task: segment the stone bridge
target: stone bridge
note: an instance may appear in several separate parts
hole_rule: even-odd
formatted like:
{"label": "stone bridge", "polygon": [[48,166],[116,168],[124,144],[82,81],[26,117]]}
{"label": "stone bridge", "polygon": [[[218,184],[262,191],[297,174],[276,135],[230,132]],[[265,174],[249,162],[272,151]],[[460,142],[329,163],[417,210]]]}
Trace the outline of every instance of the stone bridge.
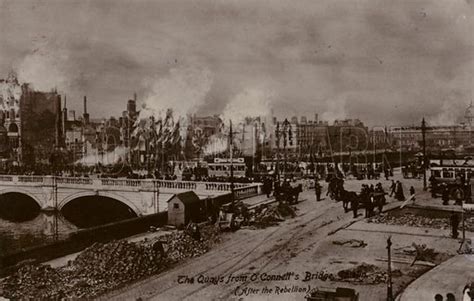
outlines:
{"label": "stone bridge", "polygon": [[[193,191],[202,199],[230,193],[230,183],[179,181],[174,181],[147,179],[142,180],[132,179],[90,178],[44,176],[26,176],[0,175],[0,195],[8,193],[18,193],[26,195],[36,201],[43,210],[60,210],[68,203],[79,198],[89,196],[99,196],[111,198],[124,203],[139,216],[150,214],[167,210],[167,202],[174,194],[186,191]],[[234,183],[236,197],[241,198],[251,197],[260,193],[260,183],[244,184]]]}

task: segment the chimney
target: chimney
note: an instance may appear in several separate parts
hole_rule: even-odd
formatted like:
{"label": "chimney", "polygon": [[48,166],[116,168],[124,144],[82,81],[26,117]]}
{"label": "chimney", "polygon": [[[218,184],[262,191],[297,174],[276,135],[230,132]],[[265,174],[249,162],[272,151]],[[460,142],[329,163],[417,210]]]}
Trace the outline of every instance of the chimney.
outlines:
{"label": "chimney", "polygon": [[62,132],[62,119],[61,100],[61,96],[59,95],[57,95],[55,103],[55,107],[56,123],[55,128],[56,132],[55,139],[55,146],[59,147],[61,142]]}
{"label": "chimney", "polygon": [[84,112],[83,116],[84,122],[86,125],[89,124],[89,114],[87,112],[87,98],[88,97],[84,96]]}
{"label": "chimney", "polygon": [[318,115],[319,114],[315,113],[315,120],[314,118],[315,123],[318,123]]}
{"label": "chimney", "polygon": [[66,125],[68,118],[67,103],[66,96],[65,94],[64,101],[64,106],[62,112],[62,136],[65,137],[66,137]]}

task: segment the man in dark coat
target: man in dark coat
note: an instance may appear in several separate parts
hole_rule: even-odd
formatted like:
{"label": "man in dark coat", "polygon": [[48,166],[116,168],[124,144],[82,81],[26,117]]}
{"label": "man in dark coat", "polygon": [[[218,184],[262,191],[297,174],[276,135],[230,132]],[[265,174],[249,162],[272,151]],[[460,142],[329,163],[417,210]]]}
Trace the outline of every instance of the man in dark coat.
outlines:
{"label": "man in dark coat", "polygon": [[318,181],[315,182],[315,187],[316,201],[321,201],[321,192],[322,188]]}
{"label": "man in dark coat", "polygon": [[458,230],[459,222],[460,222],[458,214],[457,214],[453,211],[450,218],[452,231],[452,237],[456,239],[458,236]]}
{"label": "man in dark coat", "polygon": [[351,208],[353,212],[353,218],[357,218],[358,214],[358,208],[359,204],[358,197],[355,197],[351,199]]}
{"label": "man in dark coat", "polygon": [[399,201],[403,201],[405,200],[405,196],[404,195],[402,183],[399,181],[396,182],[396,187],[395,198]]}
{"label": "man in dark coat", "polygon": [[396,190],[396,184],[394,180],[391,181],[390,191],[391,189],[390,196],[391,197],[395,194]]}
{"label": "man in dark coat", "polygon": [[444,205],[449,205],[449,187],[445,184],[443,184],[442,198],[443,204]]}

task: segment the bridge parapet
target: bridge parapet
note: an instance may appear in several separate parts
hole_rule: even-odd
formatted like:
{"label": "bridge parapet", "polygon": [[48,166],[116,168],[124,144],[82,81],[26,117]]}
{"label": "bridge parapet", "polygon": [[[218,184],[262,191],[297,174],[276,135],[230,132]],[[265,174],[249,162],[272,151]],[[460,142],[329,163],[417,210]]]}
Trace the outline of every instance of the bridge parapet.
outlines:
{"label": "bridge parapet", "polygon": [[243,187],[238,188],[234,190],[235,195],[236,199],[243,199],[259,195],[261,191],[260,185],[256,184],[258,185],[254,185]]}
{"label": "bridge parapet", "polygon": [[56,183],[59,184],[63,184],[82,185],[93,185],[94,183],[93,179],[87,178],[68,177],[57,177],[56,179]]}
{"label": "bridge parapet", "polygon": [[[156,190],[185,191],[217,192],[219,193],[231,191],[231,184],[227,182],[205,182],[183,181],[145,179],[125,179],[103,178],[58,177],[50,176],[34,176],[0,175],[0,186],[4,185],[11,186],[41,186],[78,187],[82,187],[88,189],[111,189],[109,188],[128,190],[136,190],[134,189],[154,191]],[[241,191],[252,191],[257,188],[257,193],[260,193],[260,183],[234,183],[234,189]]]}

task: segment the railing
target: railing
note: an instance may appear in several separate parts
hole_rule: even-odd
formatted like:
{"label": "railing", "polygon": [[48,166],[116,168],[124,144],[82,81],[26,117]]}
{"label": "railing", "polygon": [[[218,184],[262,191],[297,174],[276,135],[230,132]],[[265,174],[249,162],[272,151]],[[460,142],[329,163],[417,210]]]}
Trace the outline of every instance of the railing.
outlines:
{"label": "railing", "polygon": [[84,178],[66,177],[57,177],[56,179],[56,183],[59,184],[65,184],[84,185],[91,185],[93,184],[93,180],[89,178]]}
{"label": "railing", "polygon": [[[114,187],[133,187],[147,189],[193,190],[198,191],[230,192],[231,188],[231,184],[227,182],[205,182],[183,181],[161,180],[146,179],[142,180],[138,179],[122,179],[102,178],[94,179],[90,178],[68,177],[38,176],[20,176],[0,175],[0,182],[18,183],[27,184],[35,184],[54,185],[54,179],[56,184],[65,185],[88,185]],[[250,191],[258,190],[258,186],[253,183],[235,183],[234,186],[235,191],[243,194],[250,193]]]}
{"label": "railing", "polygon": [[44,177],[40,176],[18,176],[18,182],[27,183],[43,183],[44,181]]}
{"label": "railing", "polygon": [[12,182],[13,180],[13,176],[1,175],[0,178],[0,182]]}
{"label": "railing", "polygon": [[163,180],[159,180],[155,182],[157,182],[157,186],[160,188],[176,189],[187,190],[194,190],[198,189],[198,182],[186,181],[173,181]]}
{"label": "railing", "polygon": [[260,184],[255,184],[250,186],[238,188],[234,190],[235,195],[236,199],[242,199],[251,197],[256,196],[260,193]]}
{"label": "railing", "polygon": [[100,179],[101,185],[108,186],[115,186],[136,187],[140,187],[142,182],[141,180],[129,179]]}

